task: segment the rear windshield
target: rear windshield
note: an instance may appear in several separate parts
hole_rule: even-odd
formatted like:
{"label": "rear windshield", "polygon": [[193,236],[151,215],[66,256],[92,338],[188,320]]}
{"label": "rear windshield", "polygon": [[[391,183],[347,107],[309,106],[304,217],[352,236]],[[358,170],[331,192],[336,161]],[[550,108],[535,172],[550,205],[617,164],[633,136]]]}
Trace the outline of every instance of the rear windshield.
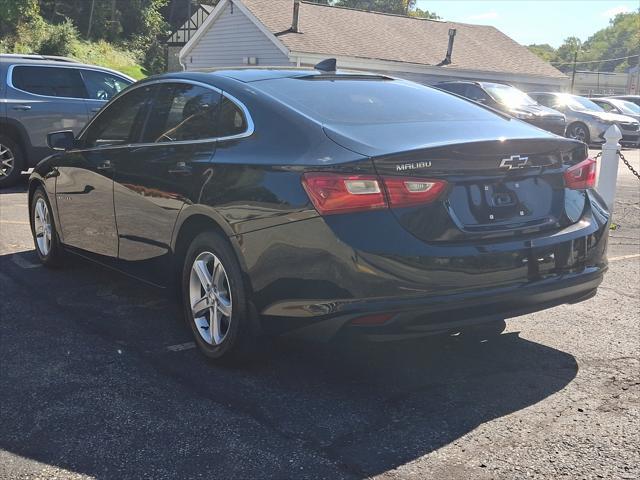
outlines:
{"label": "rear windshield", "polygon": [[258,82],[254,85],[283,102],[324,124],[339,125],[385,124],[471,120],[496,120],[495,114],[473,103],[453,96],[447,93],[418,84],[399,80],[342,79],[320,80],[299,78],[274,79]]}

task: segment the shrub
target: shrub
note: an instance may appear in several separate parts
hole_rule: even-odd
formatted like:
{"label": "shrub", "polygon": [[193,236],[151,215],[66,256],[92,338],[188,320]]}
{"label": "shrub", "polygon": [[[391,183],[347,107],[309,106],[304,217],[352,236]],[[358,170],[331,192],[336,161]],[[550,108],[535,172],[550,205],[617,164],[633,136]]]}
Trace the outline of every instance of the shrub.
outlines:
{"label": "shrub", "polygon": [[43,55],[51,55],[68,56],[73,52],[73,47],[79,36],[78,32],[71,20],[67,19],[64,22],[56,25],[47,25],[45,29],[45,35],[40,45],[39,53]]}

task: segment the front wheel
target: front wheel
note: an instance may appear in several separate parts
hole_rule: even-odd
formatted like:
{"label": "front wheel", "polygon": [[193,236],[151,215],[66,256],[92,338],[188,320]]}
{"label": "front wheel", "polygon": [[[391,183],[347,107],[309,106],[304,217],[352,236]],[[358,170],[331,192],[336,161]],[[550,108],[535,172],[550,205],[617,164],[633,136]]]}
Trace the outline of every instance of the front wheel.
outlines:
{"label": "front wheel", "polygon": [[182,273],[182,295],[186,320],[190,327],[200,351],[209,358],[236,362],[245,360],[255,352],[255,339],[246,291],[238,262],[232,249],[227,240],[215,232],[204,232],[195,237],[186,253]]}
{"label": "front wheel", "polygon": [[567,137],[575,139],[581,141],[589,145],[590,139],[589,132],[588,128],[584,125],[580,123],[576,123],[569,126],[567,130]]}
{"label": "front wheel", "polygon": [[58,236],[50,204],[46,194],[42,187],[38,187],[34,193],[31,203],[31,228],[35,246],[36,252],[40,260],[45,266],[52,267],[61,266],[63,253]]}

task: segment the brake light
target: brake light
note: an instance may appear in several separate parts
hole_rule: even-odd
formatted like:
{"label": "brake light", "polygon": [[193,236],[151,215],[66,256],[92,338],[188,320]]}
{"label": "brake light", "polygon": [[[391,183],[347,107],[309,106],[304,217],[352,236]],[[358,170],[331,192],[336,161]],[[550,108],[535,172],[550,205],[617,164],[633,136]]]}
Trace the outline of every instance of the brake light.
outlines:
{"label": "brake light", "polygon": [[321,215],[348,213],[393,207],[393,208],[413,206],[428,203],[435,201],[446,188],[446,182],[441,180],[431,180],[409,177],[379,177],[372,175],[355,175],[313,172],[304,174],[302,180],[303,186],[315,207]]}
{"label": "brake light", "polygon": [[354,175],[345,175],[329,173],[304,173],[302,181],[303,185],[312,202],[319,213],[325,215],[386,208],[387,204],[376,176]]}
{"label": "brake light", "polygon": [[568,189],[587,189],[595,187],[596,175],[596,160],[589,158],[567,169],[564,174],[565,184]]}
{"label": "brake light", "polygon": [[389,203],[391,207],[404,207],[422,204],[429,203],[437,199],[444,190],[446,186],[446,182],[438,180],[427,180],[419,178],[393,177],[384,177],[383,181],[387,191]]}

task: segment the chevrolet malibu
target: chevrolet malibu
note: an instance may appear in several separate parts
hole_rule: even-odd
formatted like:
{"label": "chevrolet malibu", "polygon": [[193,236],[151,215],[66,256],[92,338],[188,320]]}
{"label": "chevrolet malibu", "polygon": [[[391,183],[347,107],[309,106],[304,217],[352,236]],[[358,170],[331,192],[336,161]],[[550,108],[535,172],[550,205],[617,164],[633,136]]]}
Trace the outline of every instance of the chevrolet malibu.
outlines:
{"label": "chevrolet malibu", "polygon": [[120,270],[160,287],[178,286],[183,300],[185,318],[201,351],[209,357],[234,361],[253,353],[264,334],[286,334],[328,339],[339,333],[357,333],[379,340],[440,333],[459,333],[499,325],[507,318],[593,297],[607,267],[606,248],[609,214],[593,187],[596,170],[583,142],[554,136],[514,118],[430,87],[377,75],[317,68],[306,70],[235,70],[168,74],[139,82],[120,93],[74,138],[72,132],[51,132],[48,144],[59,152],[37,164],[29,183],[30,220],[37,254],[46,266],[61,265],[66,251]]}

